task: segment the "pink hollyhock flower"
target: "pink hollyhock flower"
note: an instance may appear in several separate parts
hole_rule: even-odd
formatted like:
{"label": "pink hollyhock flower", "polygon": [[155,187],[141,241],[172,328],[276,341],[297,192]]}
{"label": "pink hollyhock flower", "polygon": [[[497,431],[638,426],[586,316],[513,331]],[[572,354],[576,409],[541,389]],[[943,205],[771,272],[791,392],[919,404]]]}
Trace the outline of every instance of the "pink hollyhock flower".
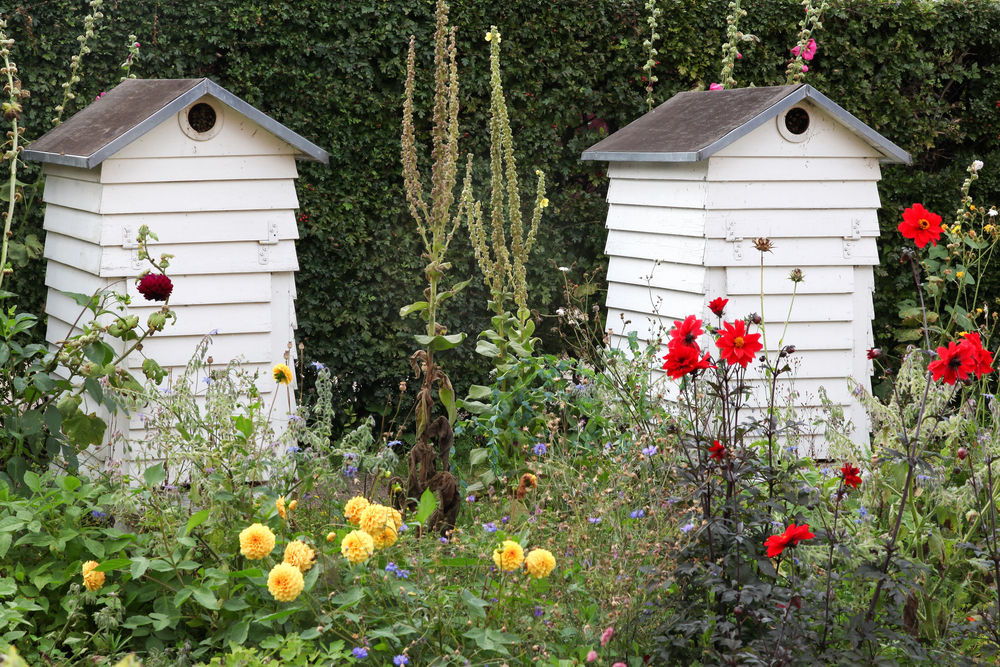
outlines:
{"label": "pink hollyhock flower", "polygon": [[612,667],[627,667],[625,663],[619,662],[612,664]]}
{"label": "pink hollyhock flower", "polygon": [[815,55],[817,51],[817,44],[814,39],[810,39],[802,56],[804,60],[811,61]]}
{"label": "pink hollyhock flower", "polygon": [[589,662],[593,662],[597,660],[598,656],[595,650],[591,650],[587,655],[586,657],[586,661]]}
{"label": "pink hollyhock flower", "polygon": [[809,71],[809,67],[807,65],[803,65],[801,69],[802,72],[804,73]]}
{"label": "pink hollyhock flower", "polygon": [[600,643],[603,648],[610,640],[614,632],[613,627],[608,627],[602,634]]}
{"label": "pink hollyhock flower", "polygon": [[713,84],[710,84],[709,90],[715,91],[716,90],[723,90],[724,88],[721,84],[715,83],[711,83]]}
{"label": "pink hollyhock flower", "polygon": [[743,57],[741,53],[737,52],[736,57],[738,60],[743,58],[741,57]]}

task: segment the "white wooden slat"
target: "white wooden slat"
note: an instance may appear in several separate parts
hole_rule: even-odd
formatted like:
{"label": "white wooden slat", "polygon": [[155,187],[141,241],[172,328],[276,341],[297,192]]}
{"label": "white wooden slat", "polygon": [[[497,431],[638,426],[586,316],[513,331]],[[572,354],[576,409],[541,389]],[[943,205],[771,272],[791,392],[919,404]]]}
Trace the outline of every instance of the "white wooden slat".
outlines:
{"label": "white wooden slat", "polygon": [[100,213],[101,201],[103,190],[103,186],[99,183],[64,178],[57,176],[51,176],[46,179],[43,197],[43,201],[48,204],[53,204],[95,213]]}
{"label": "white wooden slat", "polygon": [[773,157],[726,157],[712,156],[708,161],[707,178],[713,182],[739,181],[878,181],[881,177],[878,159],[870,157],[851,158]]}
{"label": "white wooden slat", "polygon": [[707,178],[709,165],[705,160],[700,162],[678,163],[656,162],[610,162],[608,168],[608,177],[612,179],[672,180],[703,181]]}
{"label": "white wooden slat", "polygon": [[610,282],[608,286],[607,299],[608,307],[640,313],[658,314],[667,318],[682,318],[702,310],[704,298],[701,293],[691,293]]}
{"label": "white wooden slat", "polygon": [[101,265],[101,247],[53,232],[49,232],[46,237],[43,257],[48,260],[57,262],[96,275],[100,275]]}
{"label": "white wooden slat", "polygon": [[[177,336],[199,336],[214,330],[230,333],[272,332],[271,303],[250,303],[198,305],[176,305],[171,302],[171,309],[177,313],[176,323],[168,322],[166,327],[155,335],[155,339]],[[129,310],[131,314],[138,315],[141,323],[145,322],[150,314],[159,310],[159,303],[154,307],[145,307],[146,301],[133,302]]]}
{"label": "white wooden slat", "polygon": [[[825,378],[797,378],[790,380],[784,377],[778,381],[776,394],[781,398],[777,402],[779,406],[787,404],[789,394],[792,390],[798,393],[798,398],[794,399],[794,405],[798,408],[818,407],[822,404],[819,398],[819,387],[825,388],[830,399],[836,405],[850,405],[851,395],[845,378],[827,377]],[[766,405],[765,396],[765,389],[766,383],[758,379],[751,379],[748,383],[754,391],[748,404],[748,411],[754,407]],[[661,370],[654,370],[651,374],[655,381],[664,381],[669,384],[675,382],[666,377],[666,373]]]}
{"label": "white wooden slat", "polygon": [[[765,313],[760,313],[761,306],[759,296],[731,296],[727,309],[729,316],[735,318],[754,312],[762,315],[767,323],[773,323],[778,327],[785,322],[787,316],[790,322],[851,322],[854,318],[854,294],[798,294],[791,305],[791,295],[765,295],[764,304]],[[794,340],[788,342],[798,345]],[[790,315],[788,309],[792,304]]]}
{"label": "white wooden slat", "polygon": [[102,171],[102,166],[98,165],[91,169],[85,169],[50,163],[44,163],[43,170],[43,174],[47,177],[57,177],[99,183]]}
{"label": "white wooden slat", "polygon": [[293,147],[227,106],[224,111],[223,126],[219,133],[209,141],[195,141],[182,132],[178,118],[169,118],[149,132],[128,145],[110,158],[114,159],[155,157],[212,156],[271,155],[290,155],[296,152]]}
{"label": "white wooden slat", "polygon": [[[772,351],[777,347],[784,331],[784,345],[795,345],[797,350],[845,350],[849,351],[854,349],[853,326],[850,322],[826,322],[820,323],[791,321],[786,330],[782,322],[776,322],[768,328],[768,346]],[[651,339],[651,334],[657,335],[662,323],[664,333],[673,326],[673,322],[681,317],[665,317],[658,319],[647,313],[627,311],[617,308],[609,308],[606,328],[613,329],[615,334],[627,335],[631,331],[637,332],[639,339],[645,343]],[[742,315],[727,307],[724,321],[732,321]],[[702,317],[703,321],[718,327],[717,318],[710,314],[707,310]],[[623,325],[622,315],[631,324]],[[704,345],[710,344],[710,339],[704,338]]]}
{"label": "white wooden slat", "polygon": [[[863,238],[852,242],[852,250],[849,257],[845,257],[843,240],[818,238],[772,238],[773,250],[764,256],[764,266],[781,266],[789,268],[819,266],[870,266],[879,264],[876,240],[872,238]],[[707,239],[705,251],[705,265],[710,266],[759,266],[761,262],[761,253],[755,249],[751,238],[745,238],[741,244],[741,257],[737,257],[734,246],[735,242],[722,239]],[[654,251],[648,251],[646,256],[652,255]]]}
{"label": "white wooden slat", "polygon": [[72,322],[86,323],[93,319],[91,313],[77,304],[74,299],[53,289],[48,289],[45,311],[50,316],[62,321],[65,325],[63,333],[55,334],[60,337],[50,342],[55,342],[65,337]]}
{"label": "white wooden slat", "polygon": [[[256,242],[211,243],[178,245],[165,244],[156,246],[155,254],[167,253],[176,256],[171,262],[170,273],[174,275],[197,275],[227,273],[248,273],[286,271],[298,271],[294,242],[283,241],[275,245],[263,246]],[[140,271],[132,266],[132,251],[114,247],[104,248],[100,272],[103,277],[136,276]],[[262,249],[266,249],[269,261],[262,265],[258,258]]]}
{"label": "white wooden slat", "polygon": [[[83,332],[79,328],[73,329],[71,325],[76,318],[76,314],[72,314],[72,319],[68,322],[53,314],[47,312],[46,333],[46,340],[51,344],[49,349],[55,349],[54,345],[60,341]],[[56,373],[65,379],[66,373]]]}
{"label": "white wooden slat", "polygon": [[299,239],[294,211],[288,209],[280,210],[191,212],[103,215],[103,244],[107,246],[120,246],[125,234],[123,229],[128,228],[133,238],[141,226],[145,224],[158,236],[159,240],[151,242],[151,248],[155,253],[159,244],[180,244],[213,243],[233,241],[269,241],[269,224],[278,223],[278,238],[282,240]]}
{"label": "white wooden slat", "polygon": [[118,159],[108,159],[102,165],[100,183],[142,183],[241,180],[295,179],[298,175],[294,157],[290,155],[245,155],[241,156],[201,156]]}
{"label": "white wooden slat", "polygon": [[[797,294],[853,293],[855,289],[855,268],[851,266],[835,266],[831,267],[817,266],[803,271],[804,279],[797,286]],[[761,267],[730,267],[725,269],[726,281],[725,295],[747,295],[758,296],[761,292]],[[763,294],[791,294],[796,288],[796,284],[789,279],[790,268],[764,267],[763,272]]]}
{"label": "white wooden slat", "polygon": [[776,210],[789,209],[802,212],[805,216],[810,209],[865,208],[877,209],[880,205],[876,181],[845,181],[721,182],[709,181],[706,205],[708,209],[719,208],[743,210],[757,209]]}
{"label": "white wooden slat", "polygon": [[46,266],[45,285],[56,290],[89,294],[93,294],[107,286],[107,281],[97,276],[67,265],[54,261],[49,261]]}
{"label": "white wooden slat", "polygon": [[[244,303],[268,303],[271,297],[271,273],[251,273],[238,275],[224,274],[194,275],[181,275],[172,277],[173,289],[170,300],[171,306],[185,306],[211,304]],[[132,298],[134,307],[140,307],[146,302],[144,297],[139,293],[134,279],[127,279],[122,286]]]}
{"label": "white wooden slat", "polygon": [[258,180],[253,181],[216,181],[212,182],[109,184],[103,186],[100,212],[104,214],[129,213],[169,213],[176,212],[293,209],[299,208],[293,180]]}
{"label": "white wooden slat", "polygon": [[661,234],[656,234],[609,230],[605,253],[613,257],[627,257],[680,263],[701,265],[705,257],[706,241],[700,238],[684,237]]}
{"label": "white wooden slat", "polygon": [[705,233],[706,221],[706,212],[702,209],[669,208],[620,204],[611,204],[606,224],[608,229],[649,233],[664,233],[673,235],[702,237]]}
{"label": "white wooden slat", "polygon": [[[224,366],[232,360],[241,358],[250,364],[270,364],[273,360],[270,333],[226,333],[224,328],[219,334],[213,336],[208,354],[213,357],[213,365]],[[199,335],[164,337],[154,336],[144,348],[143,352],[147,357],[155,359],[164,368],[170,367],[177,369],[176,374],[188,364],[204,334]],[[128,359],[129,369],[141,368],[143,354],[131,353]]]}
{"label": "white wooden slat", "polygon": [[103,224],[102,218],[99,214],[74,208],[69,208],[50,203],[46,207],[43,229],[94,244],[100,244]]}
{"label": "white wooden slat", "polygon": [[707,201],[708,183],[701,181],[665,181],[618,179],[610,181],[607,201],[612,204],[633,204],[633,205],[704,209]]}
{"label": "white wooden slat", "polygon": [[608,266],[607,281],[642,286],[648,286],[701,294],[705,292],[706,268],[700,265],[668,263],[658,263],[652,260],[636,259],[625,257],[613,257]]}
{"label": "white wooden slat", "polygon": [[768,237],[796,238],[809,237],[849,237],[853,235],[856,221],[860,224],[860,236],[865,237],[878,237],[880,233],[876,209],[836,209],[803,211],[797,210],[754,209],[748,210],[727,210],[714,209],[707,211],[705,230],[707,238],[741,237],[745,238]]}
{"label": "white wooden slat", "polygon": [[798,143],[783,139],[777,129],[778,116],[773,120],[769,120],[740,139],[715,154],[719,157],[871,157],[878,158],[881,154],[828,115],[813,105],[808,105],[810,117],[809,138]]}
{"label": "white wooden slat", "polygon": [[[290,366],[295,365],[284,360],[284,354],[288,351],[290,355],[296,352],[294,338],[285,337],[291,332],[291,323],[289,315],[289,300],[290,284],[293,279],[290,273],[277,273],[272,275],[271,317],[274,325],[272,331],[273,358],[286,363]],[[292,385],[294,389],[297,384],[297,372]]]}

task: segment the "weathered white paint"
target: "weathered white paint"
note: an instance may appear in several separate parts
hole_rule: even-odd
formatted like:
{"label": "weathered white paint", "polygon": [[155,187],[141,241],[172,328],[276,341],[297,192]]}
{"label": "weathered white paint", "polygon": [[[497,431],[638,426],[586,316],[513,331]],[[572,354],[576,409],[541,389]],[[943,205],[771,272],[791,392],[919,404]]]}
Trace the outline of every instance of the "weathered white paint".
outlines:
{"label": "weathered white paint", "polygon": [[[164,244],[155,246],[155,253],[175,254],[175,259],[171,260],[171,272],[177,275],[193,275],[235,273],[253,273],[263,271],[298,271],[298,265],[294,243],[290,241],[282,241],[275,245],[263,246],[255,240],[250,241],[226,243]],[[98,269],[103,277],[136,276],[139,271],[133,267],[133,252],[119,247],[107,247],[100,256],[101,264]],[[269,255],[267,265],[261,264],[259,258],[263,247]]]}
{"label": "weathered white paint", "polygon": [[[693,313],[714,324],[717,320],[707,307],[711,298],[728,298],[727,321],[764,311],[768,347],[773,353],[781,343],[795,345],[797,351],[789,360],[794,373],[778,382],[783,396],[794,390],[806,412],[818,413],[820,385],[857,425],[856,441],[867,441],[867,418],[846,384],[851,375],[868,388],[871,365],[865,351],[871,346],[874,280],[871,267],[877,263],[879,153],[813,104],[804,101],[812,119],[805,141],[783,139],[775,121],[767,122],[708,159],[695,163],[613,163],[609,166],[608,267],[608,322],[613,346],[626,347],[628,331],[635,331],[643,344],[668,330],[674,320]],[[756,402],[764,402],[763,381],[753,367],[747,372]],[[802,268],[806,279],[798,285],[793,308],[789,311],[795,286],[787,277],[793,268]],[[775,248],[762,256],[752,244],[757,237],[769,237]],[[808,452],[824,456],[826,446],[820,431]],[[676,398],[676,383],[666,382],[660,391],[669,398]]]}
{"label": "weathered white paint", "polygon": [[[212,343],[209,349],[209,355],[213,357],[215,367],[223,367],[233,359],[244,359],[247,363],[266,364],[274,364],[270,332],[258,333],[236,333],[222,326],[216,335],[212,335]],[[155,352],[147,350],[164,368],[171,368],[179,372],[190,360],[196,347],[208,330],[198,335],[190,336],[178,336],[159,338],[155,341],[156,345]],[[128,356],[128,366],[132,369],[139,369],[144,357],[137,352]]]}
{"label": "weathered white paint", "polygon": [[156,232],[159,240],[150,243],[155,252],[163,244],[212,243],[246,241],[269,241],[270,225],[276,223],[278,240],[295,240],[299,237],[293,209],[280,210],[263,210],[110,215],[103,216],[102,246],[121,246],[125,229],[130,229],[133,234],[144,224]]}
{"label": "weathered white paint", "polygon": [[203,156],[118,159],[107,159],[101,166],[100,182],[107,184],[243,180],[294,180],[298,175],[294,157],[290,155],[248,155],[244,156]]}

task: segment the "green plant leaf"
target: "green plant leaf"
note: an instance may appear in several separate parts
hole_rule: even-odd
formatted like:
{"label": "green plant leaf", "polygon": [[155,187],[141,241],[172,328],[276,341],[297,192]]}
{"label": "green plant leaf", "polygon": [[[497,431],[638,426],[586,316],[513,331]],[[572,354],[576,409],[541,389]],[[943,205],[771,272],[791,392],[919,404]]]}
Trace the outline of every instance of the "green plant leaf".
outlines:
{"label": "green plant leaf", "polygon": [[463,601],[466,605],[472,615],[481,618],[486,618],[485,608],[489,606],[490,603],[472,594],[467,589],[462,589],[461,596]]}
{"label": "green plant leaf", "polygon": [[450,335],[437,335],[432,337],[425,335],[415,335],[414,338],[422,346],[427,347],[435,351],[440,351],[454,348],[466,339],[466,333],[459,333]]}
{"label": "green plant leaf", "polygon": [[422,526],[427,519],[437,507],[437,502],[433,492],[429,489],[425,489],[420,499],[415,519]]}
{"label": "green plant leaf", "polygon": [[487,460],[489,454],[489,450],[484,448],[477,448],[470,451],[470,465],[474,466],[482,463]]}
{"label": "green plant leaf", "polygon": [[158,485],[164,481],[166,477],[165,469],[161,462],[146,469],[142,475],[147,486],[153,487]]}
{"label": "green plant leaf", "polygon": [[184,533],[185,536],[190,534],[191,530],[205,522],[209,516],[209,511],[207,508],[196,513],[189,518]]}
{"label": "green plant leaf", "polygon": [[428,301],[419,301],[408,305],[400,309],[400,317],[403,318],[410,314],[424,310],[428,307]]}
{"label": "green plant leaf", "polygon": [[38,474],[29,470],[24,473],[23,478],[24,484],[32,491],[37,494],[41,494],[42,490],[41,481]]}
{"label": "green plant leaf", "polygon": [[99,572],[105,572],[122,569],[131,566],[133,560],[125,558],[120,559],[111,559],[100,564],[92,571]]}
{"label": "green plant leaf", "polygon": [[341,608],[354,606],[357,603],[364,598],[364,591],[359,587],[353,587],[345,591],[334,596],[330,599],[330,603],[340,606]]}
{"label": "green plant leaf", "polygon": [[150,564],[150,560],[144,557],[137,557],[132,559],[131,574],[133,579],[139,579],[144,575]]}
{"label": "green plant leaf", "polygon": [[498,346],[486,340],[481,339],[477,342],[476,351],[477,354],[490,358],[501,357],[501,352]]}
{"label": "green plant leaf", "polygon": [[200,604],[206,608],[211,610],[215,610],[219,609],[220,605],[213,591],[203,586],[196,588],[191,588],[192,592],[192,597]]}
{"label": "green plant leaf", "polygon": [[443,387],[439,389],[439,397],[441,402],[447,410],[449,422],[454,424],[457,418],[457,413],[455,397],[455,393],[453,389]]}
{"label": "green plant leaf", "polygon": [[85,414],[82,410],[78,410],[67,418],[64,414],[63,431],[69,441],[81,449],[91,445],[101,445],[106,426],[105,422],[95,414]]}

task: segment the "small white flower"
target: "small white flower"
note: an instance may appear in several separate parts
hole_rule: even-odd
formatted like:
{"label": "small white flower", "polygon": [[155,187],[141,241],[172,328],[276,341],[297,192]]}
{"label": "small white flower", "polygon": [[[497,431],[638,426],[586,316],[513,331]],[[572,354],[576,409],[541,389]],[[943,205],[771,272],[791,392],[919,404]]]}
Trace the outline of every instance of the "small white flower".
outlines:
{"label": "small white flower", "polygon": [[561,316],[560,317],[564,316],[566,311],[565,310],[564,308],[558,308],[556,312],[557,316]]}
{"label": "small white flower", "polygon": [[558,270],[562,272],[567,272],[570,270],[569,267],[559,267]]}
{"label": "small white flower", "polygon": [[997,216],[998,212],[995,208],[991,208],[988,212],[989,217],[993,217]]}
{"label": "small white flower", "polygon": [[979,160],[975,160],[972,164],[972,169],[973,171],[977,171],[983,168],[984,164],[983,162]]}

